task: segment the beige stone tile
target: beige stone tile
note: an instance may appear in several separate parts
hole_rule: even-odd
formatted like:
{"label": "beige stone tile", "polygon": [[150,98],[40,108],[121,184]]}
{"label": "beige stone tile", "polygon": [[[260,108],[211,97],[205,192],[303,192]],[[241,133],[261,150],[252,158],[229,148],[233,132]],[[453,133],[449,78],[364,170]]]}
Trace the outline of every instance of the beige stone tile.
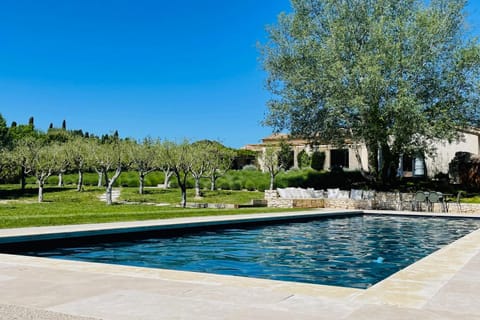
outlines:
{"label": "beige stone tile", "polygon": [[478,316],[466,313],[448,312],[436,310],[429,310],[410,308],[399,308],[390,306],[372,305],[366,305],[356,310],[344,319],[347,320],[370,320],[374,319],[397,320],[410,320],[414,319],[423,320],[452,320],[456,319],[461,320],[479,320]]}
{"label": "beige stone tile", "polygon": [[447,291],[440,293],[431,300],[427,302],[424,308],[428,310],[442,311],[455,312],[460,312],[475,315],[480,319],[480,298],[477,292],[472,294],[468,294],[465,292],[459,293],[455,293]]}

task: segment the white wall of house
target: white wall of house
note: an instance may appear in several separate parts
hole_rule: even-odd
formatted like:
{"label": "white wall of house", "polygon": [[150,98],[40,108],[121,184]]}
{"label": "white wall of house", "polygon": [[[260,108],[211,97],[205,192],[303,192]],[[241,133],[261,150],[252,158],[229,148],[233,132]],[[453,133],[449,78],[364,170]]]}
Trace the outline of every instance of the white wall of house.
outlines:
{"label": "white wall of house", "polygon": [[449,169],[449,164],[455,156],[455,152],[468,152],[473,154],[480,155],[480,132],[475,133],[473,132],[465,132],[460,140],[450,143],[441,141],[436,143],[437,151],[437,155],[432,158],[429,157],[425,159],[427,170],[427,175],[430,177],[434,177],[438,173],[448,173]]}
{"label": "white wall of house", "polygon": [[[426,170],[428,177],[433,177],[439,173],[448,173],[449,168],[449,164],[454,157],[456,152],[469,152],[473,154],[480,155],[480,130],[464,131],[462,137],[457,141],[450,143],[443,141],[439,141],[435,143],[437,148],[437,155],[434,157],[429,157],[425,159]],[[325,152],[325,159],[324,170],[330,170],[332,166],[331,150],[340,149],[331,145],[319,145],[312,147],[305,142],[291,146],[294,153],[294,166],[298,166],[297,158],[298,154],[304,149],[310,156],[314,150]],[[348,148],[348,168],[343,168],[346,170],[359,170],[363,167],[364,171],[368,171],[368,153],[365,145],[358,146],[358,151],[362,162],[358,162],[355,152],[355,146],[350,145],[344,148]],[[264,154],[267,145],[264,144],[254,147],[261,155]],[[264,161],[260,155],[258,162],[261,169],[265,172]]]}

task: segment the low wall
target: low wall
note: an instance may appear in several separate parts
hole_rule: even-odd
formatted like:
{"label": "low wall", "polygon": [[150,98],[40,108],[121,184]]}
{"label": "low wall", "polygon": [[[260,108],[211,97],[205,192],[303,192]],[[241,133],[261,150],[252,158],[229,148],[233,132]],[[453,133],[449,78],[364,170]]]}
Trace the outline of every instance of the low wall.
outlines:
{"label": "low wall", "polygon": [[375,206],[375,202],[371,200],[364,200],[342,199],[330,199],[326,198],[325,200],[324,198],[324,208],[328,208],[349,209],[373,209]]}
{"label": "low wall", "polygon": [[313,198],[311,199],[293,199],[293,208],[324,208],[325,206],[324,199],[321,199]]}
{"label": "low wall", "polygon": [[[265,190],[265,198],[268,207],[279,208],[326,208],[372,210],[370,209],[387,210],[402,210],[409,211],[413,210],[413,203],[412,199],[408,200],[408,194],[391,193],[383,192],[379,192],[375,195],[375,199],[370,200],[336,199],[327,198],[293,199],[281,198],[276,190]],[[471,204],[461,203],[460,207],[454,202],[448,203],[448,212],[453,213],[480,213],[480,204]],[[433,208],[433,212],[442,212],[442,205],[437,203]],[[427,211],[426,205],[423,204],[422,211]]]}
{"label": "low wall", "polygon": [[473,204],[461,203],[460,208],[461,206],[461,211],[460,209],[456,203],[450,203],[448,207],[448,212],[453,213],[464,213],[469,214],[476,213],[476,214],[480,213],[480,204]]}

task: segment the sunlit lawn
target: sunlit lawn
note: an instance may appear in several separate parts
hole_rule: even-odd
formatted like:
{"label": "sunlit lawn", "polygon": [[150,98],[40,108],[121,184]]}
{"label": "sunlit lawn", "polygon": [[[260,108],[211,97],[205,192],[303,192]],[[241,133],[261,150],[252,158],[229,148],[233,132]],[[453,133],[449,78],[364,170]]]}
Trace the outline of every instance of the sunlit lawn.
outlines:
{"label": "sunlit lawn", "polygon": [[[28,186],[26,192],[21,194],[16,186],[0,185],[0,201],[7,199],[6,203],[0,203],[0,228],[93,223],[155,219],[160,219],[180,217],[253,213],[286,211],[277,209],[265,208],[219,209],[203,209],[179,208],[177,204],[181,196],[177,189],[170,190],[148,189],[145,195],[139,195],[137,188],[121,188],[121,200],[151,203],[172,204],[167,206],[157,206],[149,204],[117,204],[109,206],[99,200],[100,195],[104,193],[104,188],[87,187],[84,192],[77,192],[74,187],[56,188],[50,187],[45,189],[45,203],[36,203],[37,197],[37,189],[33,186]],[[188,201],[215,203],[230,203],[239,204],[248,203],[252,199],[261,199],[264,194],[259,192],[231,191],[205,192],[203,200],[195,200],[190,190]]]}

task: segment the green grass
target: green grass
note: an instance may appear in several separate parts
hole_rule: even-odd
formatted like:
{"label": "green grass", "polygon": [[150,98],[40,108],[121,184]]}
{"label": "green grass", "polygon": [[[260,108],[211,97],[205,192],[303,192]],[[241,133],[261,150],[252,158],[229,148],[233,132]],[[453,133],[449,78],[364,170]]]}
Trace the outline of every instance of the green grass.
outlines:
{"label": "green grass", "polygon": [[[194,190],[190,189],[187,189],[187,202],[216,203],[243,204],[248,204],[254,199],[263,199],[265,193],[256,191],[233,191],[229,190],[209,191],[202,190],[202,199],[194,199]],[[140,195],[137,188],[121,188],[121,199],[126,201],[135,202],[171,203],[172,204],[179,203],[181,195],[179,189],[168,189],[166,190],[154,188],[146,188],[143,195]]]}
{"label": "green grass", "polygon": [[464,197],[460,199],[461,202],[466,203],[480,203],[480,195],[473,195],[475,196]]}
{"label": "green grass", "polygon": [[[29,185],[24,193],[20,193],[17,186],[0,185],[0,199],[9,199],[7,203],[0,203],[0,228],[77,224],[128,221],[200,216],[271,212],[288,211],[284,210],[265,208],[218,209],[202,209],[180,208],[176,206],[180,198],[179,190],[155,190],[147,189],[148,193],[144,196],[136,194],[137,188],[122,188],[122,194],[124,198],[133,201],[167,203],[172,203],[171,206],[161,207],[144,204],[117,204],[108,206],[97,198],[104,193],[104,188],[87,187],[84,192],[76,192],[74,188],[56,188],[52,187],[46,188],[44,203],[36,203],[37,197],[37,189]],[[262,193],[224,191],[222,192],[206,192],[203,202],[245,203],[252,199],[258,199]],[[188,201],[194,201],[193,197]]]}

